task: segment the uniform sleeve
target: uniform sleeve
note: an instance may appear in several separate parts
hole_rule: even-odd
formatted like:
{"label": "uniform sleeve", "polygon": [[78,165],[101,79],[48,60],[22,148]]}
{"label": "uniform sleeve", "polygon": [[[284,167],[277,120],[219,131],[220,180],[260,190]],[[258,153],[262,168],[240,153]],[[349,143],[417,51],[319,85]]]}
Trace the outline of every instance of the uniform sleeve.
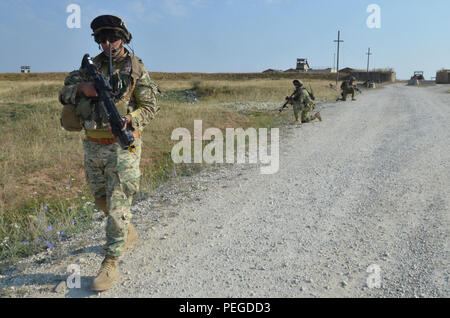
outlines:
{"label": "uniform sleeve", "polygon": [[137,105],[135,110],[130,113],[132,119],[132,123],[133,127],[139,130],[143,129],[152,119],[156,116],[160,109],[157,105],[157,95],[158,88],[156,84],[151,79],[147,71],[143,65],[141,65],[140,75],[136,83],[133,93]]}
{"label": "uniform sleeve", "polygon": [[80,73],[80,71],[72,71],[65,80],[64,82],[64,86],[61,90],[59,94],[59,99],[60,103],[64,105],[69,104],[76,104],[77,100],[76,93],[78,84],[82,82],[82,77]]}

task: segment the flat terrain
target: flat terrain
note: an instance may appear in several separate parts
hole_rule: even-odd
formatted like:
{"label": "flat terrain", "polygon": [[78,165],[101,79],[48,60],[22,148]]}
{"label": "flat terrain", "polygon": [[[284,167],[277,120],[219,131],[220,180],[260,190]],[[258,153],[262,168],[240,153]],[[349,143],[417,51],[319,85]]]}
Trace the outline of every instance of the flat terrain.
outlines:
{"label": "flat terrain", "polygon": [[[280,171],[273,175],[262,175],[256,166],[240,165],[210,169],[192,177],[182,178],[160,189],[157,195],[133,207],[137,229],[141,235],[137,245],[121,261],[121,280],[114,288],[101,294],[93,294],[88,289],[101,263],[102,221],[98,222],[98,228],[66,244],[65,249],[32,257],[2,274],[3,295],[17,297],[321,297],[449,297],[450,233],[450,96],[445,85],[420,88],[396,84],[357,95],[357,101],[324,104],[320,106],[324,121],[282,128],[280,144]],[[71,262],[81,266],[81,288],[51,292],[50,288],[67,278],[66,268]],[[366,282],[373,274],[366,272],[370,268],[378,268],[381,285],[378,289]]]}

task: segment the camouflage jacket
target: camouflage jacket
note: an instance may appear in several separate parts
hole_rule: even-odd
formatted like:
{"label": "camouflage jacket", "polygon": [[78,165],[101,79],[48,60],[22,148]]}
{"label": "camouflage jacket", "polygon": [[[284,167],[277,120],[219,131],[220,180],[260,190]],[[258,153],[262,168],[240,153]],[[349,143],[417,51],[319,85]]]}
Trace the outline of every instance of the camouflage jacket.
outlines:
{"label": "camouflage jacket", "polygon": [[293,103],[298,105],[302,104],[307,105],[311,103],[313,103],[309,93],[307,89],[303,87],[296,89],[293,94]]}
{"label": "camouflage jacket", "polygon": [[[112,78],[112,82],[116,92],[113,98],[120,114],[123,116],[127,114],[131,115],[132,119],[132,130],[142,131],[149,122],[159,111],[156,95],[158,90],[157,86],[151,79],[145,67],[140,59],[126,50],[125,54],[117,59],[113,59],[113,66],[114,72]],[[64,87],[60,90],[59,99],[63,105],[70,104],[76,105],[76,112],[79,117],[82,125],[86,131],[104,132],[105,137],[109,136],[106,117],[103,111],[95,102],[84,97],[77,96],[77,87],[79,83],[93,81],[84,69],[80,69],[70,73],[64,82]],[[107,75],[108,71],[108,57],[102,53],[92,59],[94,64],[101,73]]]}
{"label": "camouflage jacket", "polygon": [[355,88],[355,84],[354,81],[346,80],[342,82],[341,87],[342,90],[351,90]]}

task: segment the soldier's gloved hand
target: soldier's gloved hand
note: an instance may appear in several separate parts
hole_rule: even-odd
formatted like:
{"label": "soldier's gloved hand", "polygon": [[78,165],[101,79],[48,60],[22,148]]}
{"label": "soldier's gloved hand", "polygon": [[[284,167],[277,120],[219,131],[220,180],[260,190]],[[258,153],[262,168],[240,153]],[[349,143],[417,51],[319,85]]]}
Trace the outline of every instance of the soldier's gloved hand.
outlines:
{"label": "soldier's gloved hand", "polygon": [[79,96],[82,94],[87,97],[90,98],[94,98],[98,97],[97,90],[96,92],[95,86],[93,82],[84,82],[77,85],[77,96]]}
{"label": "soldier's gloved hand", "polygon": [[[126,119],[126,121],[122,129],[123,130],[125,130],[129,127],[127,126],[131,126],[131,123],[132,119],[131,115],[126,114],[128,115],[121,117],[124,119]],[[109,131],[112,136],[113,136],[113,134],[111,126],[109,122],[107,123],[108,129]]]}
{"label": "soldier's gloved hand", "polygon": [[122,118],[126,119],[126,121],[122,129],[122,130],[126,130],[128,125],[132,124],[131,123],[132,118],[131,115],[127,115]]}

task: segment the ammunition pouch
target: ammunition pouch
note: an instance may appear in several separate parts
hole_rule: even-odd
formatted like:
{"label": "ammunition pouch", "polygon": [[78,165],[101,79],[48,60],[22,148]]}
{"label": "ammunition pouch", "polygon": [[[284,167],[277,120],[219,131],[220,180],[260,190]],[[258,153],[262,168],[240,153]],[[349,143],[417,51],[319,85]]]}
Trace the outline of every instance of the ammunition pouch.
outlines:
{"label": "ammunition pouch", "polygon": [[73,132],[78,132],[82,130],[82,127],[80,121],[80,117],[77,115],[76,110],[76,106],[71,104],[66,104],[68,105],[64,105],[62,111],[60,121],[61,125],[65,130]]}

